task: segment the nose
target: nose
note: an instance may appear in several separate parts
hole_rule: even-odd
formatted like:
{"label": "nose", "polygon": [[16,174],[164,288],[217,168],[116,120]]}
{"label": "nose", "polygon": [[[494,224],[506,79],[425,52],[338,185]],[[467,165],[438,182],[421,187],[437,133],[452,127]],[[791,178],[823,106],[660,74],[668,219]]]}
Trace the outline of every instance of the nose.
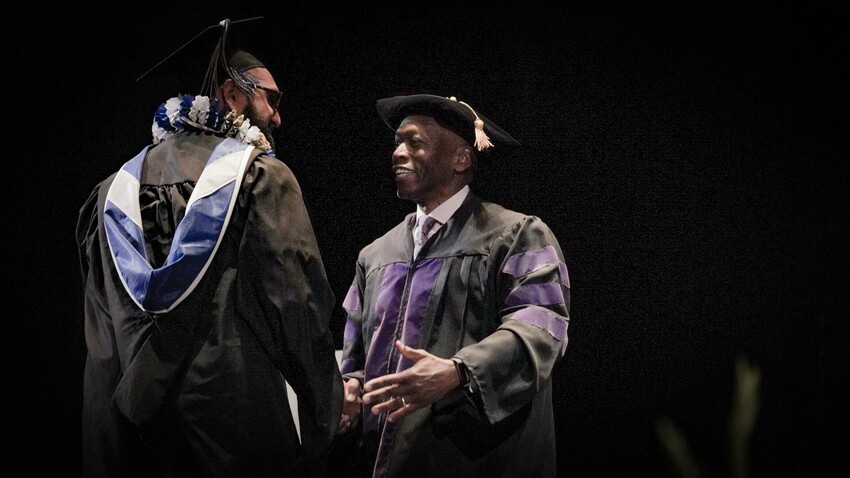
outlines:
{"label": "nose", "polygon": [[275,129],[279,128],[281,126],[282,122],[280,114],[280,112],[276,110],[270,121]]}
{"label": "nose", "polygon": [[392,160],[394,165],[405,161],[408,157],[408,153],[404,143],[401,143],[397,145],[392,154]]}

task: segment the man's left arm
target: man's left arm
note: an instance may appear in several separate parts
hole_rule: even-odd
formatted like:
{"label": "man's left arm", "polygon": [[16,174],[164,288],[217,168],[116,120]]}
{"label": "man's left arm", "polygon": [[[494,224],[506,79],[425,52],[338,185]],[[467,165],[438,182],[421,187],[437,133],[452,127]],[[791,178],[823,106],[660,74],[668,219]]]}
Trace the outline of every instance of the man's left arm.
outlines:
{"label": "man's left arm", "polygon": [[482,411],[491,423],[498,422],[529,403],[549,379],[555,365],[565,352],[568,340],[570,285],[566,264],[559,244],[549,227],[538,218],[531,216],[525,218],[513,234],[504,235],[491,250],[491,256],[498,254],[490,275],[495,275],[495,299],[498,303],[500,324],[495,332],[477,343],[464,347],[452,358],[461,362],[468,372],[470,390],[481,404]]}
{"label": "man's left arm", "polygon": [[240,248],[240,305],[255,334],[298,396],[302,442],[308,455],[323,453],[332,439],[341,417],[343,404],[343,383],[335,357],[329,322],[335,299],[328,281],[315,235],[298,182],[291,170],[278,159],[261,155],[249,166],[242,184],[241,199],[249,210]]}

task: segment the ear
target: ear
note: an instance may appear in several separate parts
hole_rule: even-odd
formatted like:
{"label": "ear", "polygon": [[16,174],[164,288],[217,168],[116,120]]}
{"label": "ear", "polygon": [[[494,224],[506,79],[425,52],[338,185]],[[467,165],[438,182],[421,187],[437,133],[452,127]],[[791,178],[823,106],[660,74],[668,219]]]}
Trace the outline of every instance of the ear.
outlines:
{"label": "ear", "polygon": [[240,100],[244,94],[238,88],[232,79],[226,79],[221,86],[221,98],[230,110],[235,110],[238,114],[241,110]]}
{"label": "ear", "polygon": [[471,147],[467,145],[462,145],[456,150],[454,166],[455,173],[463,174],[471,169],[473,162],[473,153]]}

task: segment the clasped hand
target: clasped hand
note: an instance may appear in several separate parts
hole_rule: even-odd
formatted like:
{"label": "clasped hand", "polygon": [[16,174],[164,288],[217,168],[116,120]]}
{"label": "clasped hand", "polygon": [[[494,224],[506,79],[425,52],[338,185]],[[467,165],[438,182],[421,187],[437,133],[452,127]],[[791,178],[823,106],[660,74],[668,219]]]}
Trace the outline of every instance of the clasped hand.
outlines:
{"label": "clasped hand", "polygon": [[351,427],[357,423],[360,417],[362,404],[362,400],[360,397],[360,382],[356,379],[349,379],[344,381],[344,398],[342,415],[336,433],[338,435],[343,434],[349,431]]}

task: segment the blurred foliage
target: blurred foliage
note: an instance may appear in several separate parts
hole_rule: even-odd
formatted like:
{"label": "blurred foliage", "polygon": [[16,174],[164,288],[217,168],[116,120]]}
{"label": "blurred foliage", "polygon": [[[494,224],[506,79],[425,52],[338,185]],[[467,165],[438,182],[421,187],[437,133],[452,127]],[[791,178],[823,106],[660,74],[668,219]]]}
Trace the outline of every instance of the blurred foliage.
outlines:
{"label": "blurred foliage", "polygon": [[[729,450],[729,468],[731,478],[747,478],[750,474],[750,465],[749,446],[755,426],[760,406],[759,389],[761,377],[760,370],[744,357],[737,357],[735,367],[736,378],[734,395],[728,424]],[[657,433],[677,473],[683,478],[702,478],[703,474],[700,470],[689,447],[685,436],[669,417],[662,417],[656,424]]]}

